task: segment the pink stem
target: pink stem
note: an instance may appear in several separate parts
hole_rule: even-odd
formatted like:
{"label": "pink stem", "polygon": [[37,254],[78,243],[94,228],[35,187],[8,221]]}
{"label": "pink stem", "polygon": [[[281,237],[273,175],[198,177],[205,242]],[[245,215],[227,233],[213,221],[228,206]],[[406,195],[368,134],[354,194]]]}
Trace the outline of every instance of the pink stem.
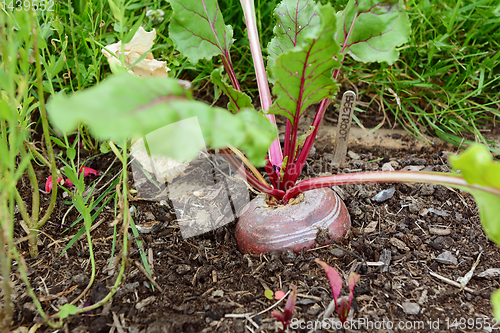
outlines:
{"label": "pink stem", "polygon": [[384,183],[388,182],[399,183],[428,183],[440,185],[446,185],[456,187],[465,187],[471,189],[475,189],[482,190],[500,196],[500,190],[495,188],[471,184],[467,183],[464,179],[459,176],[445,174],[425,172],[417,172],[395,171],[385,172],[372,172],[360,173],[344,174],[329,176],[315,178],[302,181],[286,192],[283,201],[287,201],[301,193],[309,190],[340,185],[363,183]]}
{"label": "pink stem", "polygon": [[266,173],[267,173],[272,184],[274,188],[279,189],[279,188],[277,185],[277,178],[278,174],[273,169],[273,167],[269,159],[270,158],[267,158],[267,162],[265,166]]}
{"label": "pink stem", "polygon": [[320,104],[317,112],[313,121],[312,125],[314,129],[310,135],[306,139],[304,145],[298,158],[292,170],[290,170],[292,176],[291,180],[294,184],[296,182],[304,166],[309,154],[317,135],[318,131],[320,125],[327,108],[330,102],[330,98],[325,98]]}
{"label": "pink stem", "polygon": [[225,69],[230,79],[232,85],[235,90],[240,91],[242,90],[238,81],[231,62],[229,54],[225,54],[227,55],[220,55],[220,57],[223,63]]}
{"label": "pink stem", "polygon": [[262,183],[255,178],[246,168],[242,167],[242,163],[240,163],[228,149],[221,149],[222,156],[226,159],[249,184],[256,189],[261,192],[276,198],[279,200],[284,196],[285,192],[281,190],[274,189]]}
{"label": "pink stem", "polygon": [[[261,103],[262,110],[268,111],[272,103],[270,91],[265,70],[257,28],[254,4],[253,0],[240,0],[240,1],[244,14],[251,51],[254,64]],[[272,165],[282,167],[283,157],[279,137],[277,137],[272,143],[269,149],[269,158],[272,164]],[[276,125],[275,115],[267,114],[266,116],[272,124]]]}

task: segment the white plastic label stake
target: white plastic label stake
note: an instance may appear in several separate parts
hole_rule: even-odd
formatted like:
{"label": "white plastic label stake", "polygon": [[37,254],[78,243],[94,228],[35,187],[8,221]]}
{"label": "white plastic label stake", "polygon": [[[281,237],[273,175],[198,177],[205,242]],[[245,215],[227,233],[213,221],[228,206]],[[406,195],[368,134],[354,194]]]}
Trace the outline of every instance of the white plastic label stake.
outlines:
{"label": "white plastic label stake", "polygon": [[346,155],[353,113],[354,108],[356,101],[356,94],[352,91],[349,90],[344,93],[342,98],[338,121],[337,132],[335,143],[335,154],[333,159],[332,164],[338,166],[344,164]]}

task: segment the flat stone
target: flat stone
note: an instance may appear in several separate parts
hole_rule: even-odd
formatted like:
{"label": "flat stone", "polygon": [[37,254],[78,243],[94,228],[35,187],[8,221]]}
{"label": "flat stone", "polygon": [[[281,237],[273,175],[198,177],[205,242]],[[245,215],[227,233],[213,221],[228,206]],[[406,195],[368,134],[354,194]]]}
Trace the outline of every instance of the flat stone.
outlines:
{"label": "flat stone", "polygon": [[88,282],[90,281],[88,277],[85,274],[81,273],[83,274],[78,274],[72,277],[71,281],[74,283],[76,283],[79,287],[83,287],[87,286]]}
{"label": "flat stone", "polygon": [[356,153],[352,151],[348,151],[347,153],[350,158],[354,160],[359,160],[360,158],[360,156]]}
{"label": "flat stone", "polygon": [[429,208],[428,211],[436,215],[444,217],[448,217],[450,215],[444,211],[435,209],[433,208]]}
{"label": "flat stone", "polygon": [[420,306],[416,303],[410,302],[405,302],[401,305],[403,306],[403,310],[406,314],[413,315],[419,314],[420,310]]}
{"label": "flat stone", "polygon": [[335,248],[331,250],[330,249],[330,253],[335,257],[339,258],[343,257],[345,253],[344,252],[342,249],[339,248]]}
{"label": "flat stone", "polygon": [[442,253],[435,258],[432,258],[432,259],[437,261],[437,262],[449,265],[457,265],[458,262],[456,257],[449,251],[446,251]]}
{"label": "flat stone", "polygon": [[382,167],[382,171],[395,171],[395,170],[391,163],[389,161],[388,163],[384,163]]}
{"label": "flat stone", "polygon": [[389,199],[394,195],[395,191],[395,187],[391,187],[391,188],[381,191],[371,198],[372,201],[379,202],[383,202]]}
{"label": "flat stone", "polygon": [[494,280],[500,277],[500,269],[498,268],[491,268],[479,274],[478,273],[478,277],[484,278],[490,280]]}

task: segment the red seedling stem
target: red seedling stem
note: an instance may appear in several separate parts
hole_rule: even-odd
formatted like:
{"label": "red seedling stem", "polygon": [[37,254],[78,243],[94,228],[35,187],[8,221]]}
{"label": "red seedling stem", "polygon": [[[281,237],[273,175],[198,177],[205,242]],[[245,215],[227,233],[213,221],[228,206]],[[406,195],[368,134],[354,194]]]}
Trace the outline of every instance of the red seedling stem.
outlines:
{"label": "red seedling stem", "polygon": [[460,177],[455,175],[446,175],[437,173],[425,172],[413,172],[399,171],[383,172],[369,172],[363,173],[343,174],[321,177],[305,180],[301,182],[286,192],[283,201],[286,202],[292,198],[303,192],[314,189],[319,188],[350,184],[365,183],[429,183],[439,185],[458,187],[464,187],[482,190],[500,196],[500,190],[490,187],[486,187],[467,183],[467,181]]}

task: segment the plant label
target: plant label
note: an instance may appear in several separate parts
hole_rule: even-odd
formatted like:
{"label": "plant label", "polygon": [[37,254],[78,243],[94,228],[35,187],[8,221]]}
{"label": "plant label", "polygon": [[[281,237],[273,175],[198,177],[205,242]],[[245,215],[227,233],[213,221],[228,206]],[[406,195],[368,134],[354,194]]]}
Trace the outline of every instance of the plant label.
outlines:
{"label": "plant label", "polygon": [[332,164],[338,166],[344,164],[346,155],[353,113],[354,108],[356,101],[356,94],[352,91],[349,90],[344,93],[342,98],[338,122],[336,139],[335,140],[335,154],[333,159]]}

